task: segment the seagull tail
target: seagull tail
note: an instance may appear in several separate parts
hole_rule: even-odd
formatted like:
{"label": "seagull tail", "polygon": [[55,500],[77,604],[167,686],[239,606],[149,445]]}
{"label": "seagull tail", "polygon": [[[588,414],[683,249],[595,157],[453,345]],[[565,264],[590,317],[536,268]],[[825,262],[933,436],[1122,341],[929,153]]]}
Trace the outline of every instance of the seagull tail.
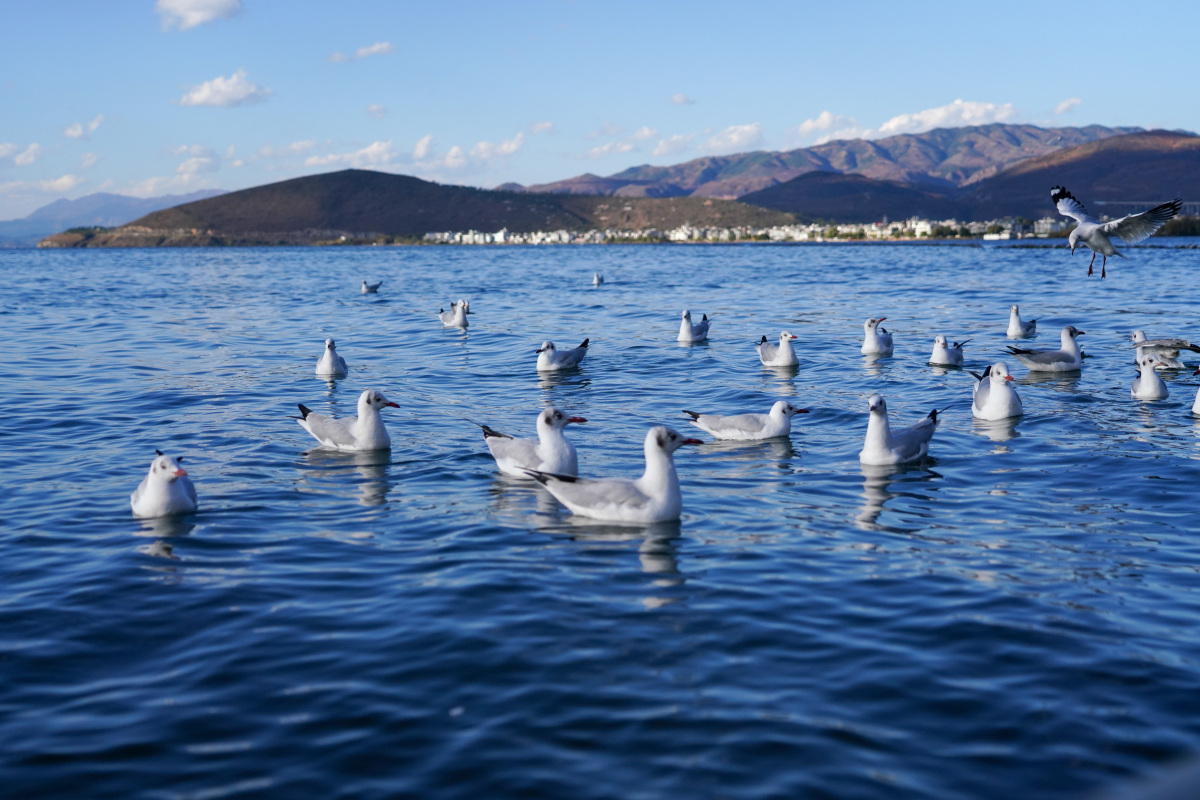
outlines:
{"label": "seagull tail", "polygon": [[589,346],[590,338],[589,336],[589,338],[585,338],[579,347],[582,348],[586,348]]}
{"label": "seagull tail", "polygon": [[486,425],[477,423],[481,428],[485,439],[493,437],[504,438],[513,438],[512,436],[499,432]]}
{"label": "seagull tail", "polygon": [[977,381],[982,381],[985,376],[970,370],[967,371],[971,374]]}
{"label": "seagull tail", "polygon": [[692,420],[696,420],[699,418],[700,414],[696,412],[684,409],[683,413],[689,416]]}
{"label": "seagull tail", "polygon": [[577,477],[541,471],[528,468],[522,468],[525,473],[535,480],[544,485],[548,483],[552,480],[556,480],[573,483],[577,481]]}
{"label": "seagull tail", "polygon": [[304,420],[313,412],[309,408],[302,404],[297,404],[302,416],[298,419]]}

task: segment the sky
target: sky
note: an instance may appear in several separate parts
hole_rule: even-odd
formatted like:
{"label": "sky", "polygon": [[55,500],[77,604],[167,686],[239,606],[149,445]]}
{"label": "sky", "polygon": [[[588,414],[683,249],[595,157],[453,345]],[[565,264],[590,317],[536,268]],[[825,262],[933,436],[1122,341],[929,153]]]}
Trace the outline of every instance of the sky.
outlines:
{"label": "sky", "polygon": [[1120,3],[855,3],[573,0],[402,2],[287,0],[4,0],[0,13],[0,220],[19,218],[54,200],[104,192],[147,197],[213,188],[233,190],[348,168],[371,169],[472,186],[545,183],[589,172],[606,176],[639,164],[669,165],[706,155],[791,149],[835,138],[873,138],[940,127],[1003,122],[1050,126],[1095,124],[1200,131],[1200,73],[1191,68],[1200,3],[1169,1],[1138,8]]}

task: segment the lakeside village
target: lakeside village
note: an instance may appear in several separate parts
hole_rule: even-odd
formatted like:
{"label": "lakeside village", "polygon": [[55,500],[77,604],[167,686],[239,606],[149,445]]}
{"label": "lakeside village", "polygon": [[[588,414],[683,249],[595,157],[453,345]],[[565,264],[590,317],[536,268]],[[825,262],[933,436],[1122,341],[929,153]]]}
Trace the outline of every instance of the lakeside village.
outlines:
{"label": "lakeside village", "polygon": [[565,230],[516,233],[503,229],[494,233],[474,231],[426,233],[422,239],[425,243],[478,245],[501,244],[597,244],[627,242],[747,242],[751,241],[796,242],[851,241],[858,240],[969,239],[1000,240],[1065,236],[1070,224],[1065,220],[1047,217],[1034,221],[1010,218],[984,222],[934,221],[914,217],[903,221],[873,223],[789,225],[766,228],[746,227],[725,228],[681,226],[671,230],[621,230],[613,229],[573,232]]}

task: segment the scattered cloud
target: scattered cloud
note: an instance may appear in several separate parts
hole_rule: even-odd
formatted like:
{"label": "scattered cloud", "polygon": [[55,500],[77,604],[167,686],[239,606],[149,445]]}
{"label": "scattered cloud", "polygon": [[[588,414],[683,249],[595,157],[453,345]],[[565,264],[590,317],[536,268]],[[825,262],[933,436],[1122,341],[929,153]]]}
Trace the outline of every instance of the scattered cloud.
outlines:
{"label": "scattered cloud", "polygon": [[254,104],[265,101],[272,93],[269,89],[258,86],[247,79],[247,74],[244,69],[240,69],[228,78],[218,77],[194,87],[179,99],[179,104],[185,106],[231,107]]}
{"label": "scattered cloud", "polygon": [[520,150],[524,143],[524,132],[518,132],[512,139],[506,140],[494,145],[486,141],[479,142],[469,151],[472,157],[482,161],[488,161],[513,155]]}
{"label": "scattered cloud", "polygon": [[40,193],[61,193],[70,191],[82,183],[83,179],[73,174],[66,174],[58,178],[39,181],[16,181],[4,183],[0,183],[0,194],[11,195],[24,195]]}
{"label": "scattered cloud", "polygon": [[413,151],[413,158],[418,161],[422,161],[428,158],[431,152],[432,143],[434,138],[432,134],[428,134],[420,139],[416,144]]}
{"label": "scattered cloud", "polygon": [[1011,103],[1000,104],[966,101],[959,99],[950,104],[913,113],[894,116],[875,129],[862,127],[855,118],[841,115],[826,110],[814,118],[808,119],[789,132],[801,145],[817,145],[836,140],[851,139],[875,139],[904,134],[920,133],[936,128],[947,128],[989,124],[1011,120],[1018,113]]}
{"label": "scattered cloud", "polygon": [[656,146],[652,154],[657,157],[671,155],[675,155],[686,151],[694,138],[694,134],[689,134],[685,135],[679,134],[660,140]]}
{"label": "scattered cloud", "polygon": [[366,113],[370,116],[376,118],[382,118],[387,114],[387,109],[383,105],[377,104],[372,104],[366,107]]}
{"label": "scattered cloud", "polygon": [[673,104],[680,105],[689,105],[696,104],[694,100],[686,95],[681,93],[677,93],[671,96],[670,100]]}
{"label": "scattered cloud", "polygon": [[395,52],[394,46],[389,42],[378,42],[371,45],[358,48],[353,54],[348,54],[337,52],[330,55],[329,61],[335,63],[346,63],[375,55],[388,54]]}
{"label": "scattered cloud", "polygon": [[731,126],[712,136],[703,143],[702,148],[707,154],[725,154],[751,150],[760,146],[763,141],[763,127],[761,123],[756,122],[749,124]]}
{"label": "scattered cloud", "polygon": [[172,154],[179,156],[186,156],[185,160],[179,164],[176,170],[176,175],[186,182],[198,174],[215,172],[220,169],[220,156],[213,148],[203,145],[186,145],[171,149]]}
{"label": "scattered cloud", "polygon": [[104,120],[103,114],[99,114],[95,119],[88,123],[83,123],[77,122],[70,126],[64,129],[64,135],[69,138],[78,139],[86,139],[90,137]]}
{"label": "scattered cloud", "polygon": [[629,138],[636,141],[640,141],[653,138],[658,135],[658,131],[647,126],[643,126],[633,133]]}
{"label": "scattered cloud", "polygon": [[254,155],[255,158],[275,158],[297,156],[309,151],[317,147],[318,142],[310,140],[303,140],[279,147],[272,145],[267,145],[259,149]]}
{"label": "scattered cloud", "polygon": [[81,163],[83,169],[87,169],[93,166],[98,162],[99,158],[98,154],[89,152],[84,154]]}
{"label": "scattered cloud", "polygon": [[323,156],[312,156],[305,160],[305,166],[326,166],[341,165],[351,168],[380,168],[390,166],[395,162],[397,155],[391,139],[386,141],[377,141],[357,151],[339,154],[330,154]]}
{"label": "scattered cloud", "polygon": [[815,118],[807,119],[794,131],[800,142],[807,144],[821,144],[835,140],[860,138],[867,132],[859,126],[855,119],[825,110]]}
{"label": "scattered cloud", "polygon": [[1055,107],[1054,112],[1057,115],[1065,114],[1083,103],[1082,99],[1078,97],[1071,97],[1061,102]]}
{"label": "scattered cloud", "polygon": [[551,135],[557,133],[554,122],[550,121],[532,123],[530,127],[531,134],[539,134],[544,133]]}
{"label": "scattered cloud", "polygon": [[242,11],[242,0],[158,0],[155,6],[156,12],[162,16],[162,24],[164,31],[174,27],[182,31],[219,19],[230,19]]}
{"label": "scattered cloud", "polygon": [[587,135],[588,139],[605,138],[611,138],[621,134],[626,130],[621,126],[611,122],[607,122]]}
{"label": "scattered cloud", "polygon": [[43,148],[37,143],[31,144],[13,158],[15,165],[20,166],[27,166],[36,162],[41,156],[43,152]]}
{"label": "scattered cloud", "polygon": [[611,141],[603,145],[594,147],[588,150],[586,157],[593,160],[604,158],[613,155],[621,154],[640,150],[638,143],[658,136],[658,131],[647,126],[643,126],[629,135],[618,140]]}

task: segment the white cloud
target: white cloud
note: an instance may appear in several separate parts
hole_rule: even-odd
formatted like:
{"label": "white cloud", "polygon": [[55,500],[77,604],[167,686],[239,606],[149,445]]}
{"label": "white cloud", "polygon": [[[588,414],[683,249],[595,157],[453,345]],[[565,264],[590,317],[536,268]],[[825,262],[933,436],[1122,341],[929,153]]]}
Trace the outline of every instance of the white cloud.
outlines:
{"label": "white cloud", "polygon": [[462,150],[459,146],[455,145],[450,150],[444,160],[444,166],[451,169],[459,169],[466,166],[467,160]]}
{"label": "white cloud", "polygon": [[709,154],[723,154],[739,152],[753,149],[761,145],[763,138],[763,128],[761,123],[756,122],[750,124],[730,126],[723,131],[711,137],[703,143],[703,150]]}
{"label": "white cloud", "polygon": [[64,130],[64,135],[69,138],[78,139],[86,139],[97,129],[104,119],[104,115],[100,114],[95,119],[88,123],[75,123]]}
{"label": "white cloud", "polygon": [[4,159],[10,157],[17,149],[17,145],[9,143],[0,143],[0,159]]}
{"label": "white cloud", "polygon": [[594,147],[588,150],[587,157],[594,160],[604,158],[613,155],[625,153],[636,150],[636,145],[628,139],[624,139],[606,143],[605,145]]}
{"label": "white cloud", "polygon": [[694,137],[693,134],[684,135],[680,134],[659,141],[652,154],[655,156],[661,156],[674,155],[686,151]]}
{"label": "white cloud", "polygon": [[670,100],[673,104],[680,105],[688,105],[695,104],[695,101],[686,95],[681,93],[677,93],[671,96]]}
{"label": "white cloud", "polygon": [[911,114],[901,114],[890,119],[881,125],[878,130],[869,133],[869,138],[878,138],[907,133],[920,133],[936,128],[971,126],[1007,121],[1016,113],[1012,103],[999,105],[991,103],[973,102],[959,99],[948,105],[925,110]]}
{"label": "white cloud", "polygon": [[39,181],[14,181],[0,184],[0,194],[57,193],[67,192],[81,184],[83,179],[73,174],[67,174],[55,179]]}
{"label": "white cloud", "polygon": [[176,27],[180,30],[186,30],[219,19],[229,19],[242,11],[241,0],[158,0],[154,8],[162,17],[162,23],[164,30]]}
{"label": "white cloud", "polygon": [[261,148],[254,154],[254,158],[258,159],[287,157],[300,155],[313,149],[317,146],[318,142],[310,140],[301,140],[281,147],[277,147],[268,144]]}
{"label": "white cloud", "polygon": [[330,154],[323,156],[312,156],[305,160],[305,166],[321,166],[342,165],[352,168],[358,168],[385,167],[390,165],[396,160],[396,153],[391,140],[375,142],[357,151],[340,154]]}
{"label": "white cloud", "polygon": [[13,161],[18,166],[27,166],[36,162],[42,155],[43,149],[38,143],[32,143],[21,152],[14,157]]}
{"label": "white cloud", "polygon": [[256,85],[247,79],[247,75],[245,69],[240,69],[228,78],[219,77],[194,87],[179,99],[179,104],[185,106],[231,107],[262,102],[271,94],[270,90]]}
{"label": "white cloud", "polygon": [[524,132],[519,132],[511,139],[502,141],[495,145],[486,141],[478,142],[470,151],[471,156],[482,161],[490,161],[497,158],[511,156],[522,148],[524,141]]}
{"label": "white cloud", "polygon": [[377,104],[372,104],[366,107],[366,113],[370,116],[377,118],[382,118],[387,114],[387,109],[383,105]]}
{"label": "white cloud", "polygon": [[336,63],[345,63],[369,57],[373,55],[388,54],[395,52],[395,47],[389,42],[378,42],[371,45],[358,48],[351,56],[341,52],[335,52],[329,57],[329,61]]}
{"label": "white cloud", "polygon": [[87,169],[93,166],[98,162],[99,158],[98,154],[89,152],[84,154],[81,164],[83,169]]}
{"label": "white cloud", "polygon": [[188,177],[202,173],[215,172],[220,169],[219,159],[215,156],[194,156],[186,160],[179,165],[176,170],[177,175]]}
{"label": "white cloud", "polygon": [[640,141],[653,138],[658,135],[658,131],[647,126],[643,126],[633,133],[629,138],[636,141]]}
{"label": "white cloud", "polygon": [[413,151],[413,158],[418,161],[422,161],[430,156],[432,144],[434,138],[432,134],[428,134],[420,139],[416,144]]}
{"label": "white cloud", "polygon": [[555,124],[551,121],[547,121],[543,122],[539,122],[533,123],[530,127],[531,134],[542,134],[540,133],[552,134],[556,133]]}
{"label": "white cloud", "polygon": [[621,126],[611,122],[607,122],[587,135],[588,139],[603,138],[609,138],[622,134],[625,129]]}
{"label": "white cloud", "polygon": [[1083,103],[1082,99],[1078,97],[1071,97],[1061,102],[1055,107],[1054,112],[1057,116],[1068,112]]}

